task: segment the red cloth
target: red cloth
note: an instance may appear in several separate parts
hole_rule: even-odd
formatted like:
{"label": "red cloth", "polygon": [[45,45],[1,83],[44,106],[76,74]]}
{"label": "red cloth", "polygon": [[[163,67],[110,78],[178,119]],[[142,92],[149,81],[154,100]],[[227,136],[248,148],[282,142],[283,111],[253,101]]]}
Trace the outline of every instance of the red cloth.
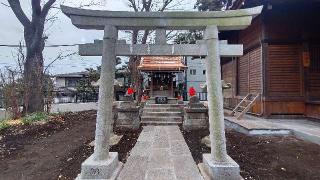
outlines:
{"label": "red cloth", "polygon": [[189,88],[189,96],[195,96],[196,95],[196,91],[193,86]]}
{"label": "red cloth", "polygon": [[132,95],[134,93],[134,89],[130,87],[129,89],[128,87],[127,93],[128,95]]}

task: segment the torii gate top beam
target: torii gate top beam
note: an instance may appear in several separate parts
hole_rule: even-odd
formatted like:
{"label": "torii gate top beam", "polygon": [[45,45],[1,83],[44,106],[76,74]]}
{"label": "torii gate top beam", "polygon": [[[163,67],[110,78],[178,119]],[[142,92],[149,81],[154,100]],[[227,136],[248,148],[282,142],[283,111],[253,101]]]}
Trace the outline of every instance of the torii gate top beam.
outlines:
{"label": "torii gate top beam", "polygon": [[71,18],[73,24],[80,29],[92,29],[103,30],[106,25],[116,26],[118,30],[148,29],[153,29],[156,27],[162,27],[166,29],[175,29],[177,30],[194,29],[204,30],[207,25],[216,25],[219,30],[238,30],[243,29],[250,25],[253,18],[261,13],[262,9],[262,6],[252,8],[236,10],[222,11],[198,12],[193,11],[171,12],[138,12],[116,11],[92,10],[76,8],[65,6],[61,6],[62,12]]}

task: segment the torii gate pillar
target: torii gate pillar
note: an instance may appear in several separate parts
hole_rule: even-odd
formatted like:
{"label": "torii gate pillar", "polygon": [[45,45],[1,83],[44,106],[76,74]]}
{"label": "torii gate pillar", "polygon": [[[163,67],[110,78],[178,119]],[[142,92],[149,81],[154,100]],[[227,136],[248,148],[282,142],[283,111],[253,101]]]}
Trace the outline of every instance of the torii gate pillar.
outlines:
{"label": "torii gate pillar", "polygon": [[224,121],[223,99],[222,90],[221,75],[221,71],[219,49],[218,29],[217,26],[207,26],[205,30],[204,39],[207,45],[208,53],[205,60],[206,66],[206,78],[208,89],[208,100],[209,124],[211,147],[211,154],[203,154],[203,164],[201,170],[212,179],[226,179],[230,180],[237,179],[241,179],[240,174],[240,169],[238,164],[231,158],[227,155],[226,148],[225,128]]}
{"label": "torii gate pillar", "polygon": [[86,160],[82,163],[81,168],[81,173],[76,179],[115,179],[119,173],[122,167],[122,163],[118,159],[118,152],[109,152],[110,138],[110,133],[112,129],[113,114],[112,111],[114,92],[114,87],[113,83],[115,76],[116,50],[116,43],[118,36],[118,31],[116,27],[106,25],[104,31],[103,44],[100,81],[99,91],[98,108],[96,122],[95,140],[94,153]]}

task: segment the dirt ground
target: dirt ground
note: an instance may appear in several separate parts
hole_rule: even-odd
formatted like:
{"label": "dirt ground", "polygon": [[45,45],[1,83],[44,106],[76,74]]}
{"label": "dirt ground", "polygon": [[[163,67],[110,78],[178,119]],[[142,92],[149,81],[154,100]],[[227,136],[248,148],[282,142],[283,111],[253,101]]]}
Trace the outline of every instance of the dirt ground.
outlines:
{"label": "dirt ground", "polygon": [[[0,168],[1,170],[0,179],[10,180],[25,179],[39,180],[58,179],[74,179],[80,171],[80,165],[86,158],[92,154],[94,148],[88,145],[94,138],[96,111],[87,111],[79,113],[68,113],[54,118],[45,124],[29,126],[19,126],[19,128],[12,128],[0,133]],[[130,150],[132,149],[140,133],[140,130],[136,132],[126,133],[117,145],[111,147],[111,151],[119,152],[120,161],[125,162]],[[118,132],[117,134],[122,134]]]}
{"label": "dirt ground", "polygon": [[[226,132],[228,154],[240,165],[241,174],[244,179],[258,179],[275,180],[288,179],[311,180],[320,179],[320,146],[315,144],[296,139],[297,138],[291,136],[283,137],[259,137],[247,136],[243,134],[230,130]],[[189,132],[182,132],[192,153],[194,159],[197,163],[202,162],[202,153],[210,153],[210,149],[201,143],[201,139],[210,133],[207,131],[193,131]]]}
{"label": "dirt ground", "polygon": [[[10,128],[0,133],[0,179],[10,180],[23,179],[41,180],[44,179],[74,179],[80,171],[80,165],[86,158],[92,154],[94,148],[88,145],[94,138],[95,123],[96,111],[88,111],[79,113],[69,113],[56,117],[47,123],[38,125],[28,126],[19,126],[19,128]],[[290,136],[286,137],[251,137],[232,131],[226,131],[228,154],[239,163],[241,170],[241,175],[246,179],[320,179],[320,146],[300,140]],[[201,143],[201,138],[208,135],[208,131],[193,131],[189,132],[182,132],[195,160],[197,163],[202,162],[202,153],[209,153],[210,149]],[[141,131],[141,128],[139,131],[127,133],[116,132],[116,134],[125,134],[117,145],[111,147],[111,151],[119,152],[119,157],[122,162],[125,162]]]}

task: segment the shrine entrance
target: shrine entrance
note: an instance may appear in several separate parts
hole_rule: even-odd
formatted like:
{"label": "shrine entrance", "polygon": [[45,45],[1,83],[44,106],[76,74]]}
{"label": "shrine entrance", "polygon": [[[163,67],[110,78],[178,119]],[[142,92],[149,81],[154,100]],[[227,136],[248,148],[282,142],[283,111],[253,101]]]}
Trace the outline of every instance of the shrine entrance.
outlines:
{"label": "shrine entrance", "polygon": [[149,95],[152,97],[160,96],[173,97],[174,97],[175,81],[174,83],[173,79],[175,75],[172,73],[168,73],[158,72],[160,73],[154,72],[156,73],[150,73],[150,79],[151,81],[149,82],[150,86],[150,91]]}
{"label": "shrine entrance", "polygon": [[145,85],[145,92],[148,96],[153,97],[162,96],[172,98],[177,96],[176,91],[176,74],[181,73],[187,68],[182,62],[182,56],[172,56],[174,57],[166,56],[143,56],[140,64],[138,67],[139,70],[148,74],[145,80],[146,84]]}

